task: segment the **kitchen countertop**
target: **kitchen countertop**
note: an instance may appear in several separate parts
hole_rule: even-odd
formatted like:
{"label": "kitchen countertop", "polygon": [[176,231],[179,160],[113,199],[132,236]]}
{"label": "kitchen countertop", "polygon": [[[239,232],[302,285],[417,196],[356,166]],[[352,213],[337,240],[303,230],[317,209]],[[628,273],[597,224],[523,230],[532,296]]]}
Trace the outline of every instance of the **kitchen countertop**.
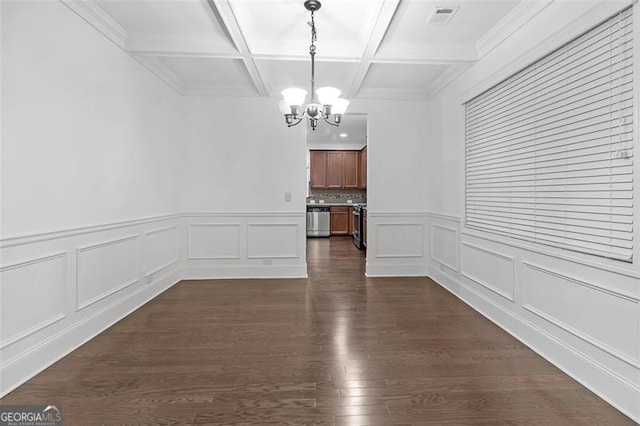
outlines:
{"label": "kitchen countertop", "polygon": [[343,202],[335,202],[315,203],[311,203],[307,202],[306,205],[309,206],[319,206],[317,207],[324,206],[361,206],[366,207],[367,203],[365,201],[364,203],[358,202],[349,203]]}

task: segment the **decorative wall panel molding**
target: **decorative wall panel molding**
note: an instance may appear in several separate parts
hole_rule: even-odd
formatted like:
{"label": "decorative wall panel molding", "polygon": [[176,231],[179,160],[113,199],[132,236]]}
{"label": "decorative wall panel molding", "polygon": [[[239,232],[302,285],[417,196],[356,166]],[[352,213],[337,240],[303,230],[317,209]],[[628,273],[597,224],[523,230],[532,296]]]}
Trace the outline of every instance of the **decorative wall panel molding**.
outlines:
{"label": "decorative wall panel molding", "polygon": [[144,275],[147,277],[180,261],[179,250],[179,229],[177,225],[173,225],[145,232],[143,252],[144,266]]}
{"label": "decorative wall panel molding", "polygon": [[423,239],[424,241],[424,232],[422,223],[378,223],[376,225],[376,246],[375,258],[421,258],[424,254]]}
{"label": "decorative wall panel molding", "polygon": [[[10,391],[178,281],[181,277],[179,258],[180,240],[180,215],[173,214],[10,237],[0,240],[0,258],[8,263],[0,267],[0,335],[3,339],[0,344],[0,397]],[[143,274],[153,273],[154,279],[144,286],[135,286]]]}
{"label": "decorative wall panel molding", "polygon": [[499,253],[495,251],[466,242],[461,242],[461,274],[465,277],[505,298],[512,302],[514,301],[515,281],[515,277],[514,258],[510,256]]}
{"label": "decorative wall panel molding", "polygon": [[2,339],[0,343],[0,349],[12,344],[51,325],[65,318],[64,305],[66,270],[66,252],[61,252],[6,266],[0,267],[0,335]]}
{"label": "decorative wall panel molding", "polygon": [[431,224],[431,258],[437,262],[456,272],[458,271],[458,245],[457,230],[453,228],[436,224]]}
{"label": "decorative wall panel molding", "polygon": [[237,223],[196,223],[188,225],[187,246],[187,259],[192,260],[219,259],[241,259],[241,224]]}
{"label": "decorative wall panel molding", "polygon": [[[524,262],[522,281],[524,289],[523,308],[570,333],[640,369],[640,306],[638,300],[558,272],[529,262]],[[619,324],[623,326],[613,328],[611,324]]]}
{"label": "decorative wall panel molding", "polygon": [[132,235],[126,237],[78,248],[76,257],[77,265],[77,285],[76,292],[77,298],[76,309],[81,310],[139,281],[139,235]]}
{"label": "decorative wall panel molding", "polygon": [[300,225],[296,223],[249,223],[247,226],[247,259],[259,259],[300,258],[299,247]]}
{"label": "decorative wall panel molding", "polygon": [[43,242],[56,240],[106,231],[110,231],[138,226],[147,226],[152,223],[176,220],[180,218],[180,214],[170,214],[168,215],[162,215],[145,218],[120,221],[95,225],[77,227],[53,231],[34,233],[23,235],[11,236],[0,239],[0,248],[7,248]]}

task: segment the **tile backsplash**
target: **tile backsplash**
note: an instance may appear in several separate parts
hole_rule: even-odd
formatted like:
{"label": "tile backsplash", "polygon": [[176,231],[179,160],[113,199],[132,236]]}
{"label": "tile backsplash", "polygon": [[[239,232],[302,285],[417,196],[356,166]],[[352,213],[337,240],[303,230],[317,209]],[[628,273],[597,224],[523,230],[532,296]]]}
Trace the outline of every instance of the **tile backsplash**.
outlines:
{"label": "tile backsplash", "polygon": [[330,190],[310,189],[310,194],[306,201],[315,200],[323,200],[326,202],[346,202],[350,199],[357,203],[366,203],[366,190],[351,189],[349,190]]}

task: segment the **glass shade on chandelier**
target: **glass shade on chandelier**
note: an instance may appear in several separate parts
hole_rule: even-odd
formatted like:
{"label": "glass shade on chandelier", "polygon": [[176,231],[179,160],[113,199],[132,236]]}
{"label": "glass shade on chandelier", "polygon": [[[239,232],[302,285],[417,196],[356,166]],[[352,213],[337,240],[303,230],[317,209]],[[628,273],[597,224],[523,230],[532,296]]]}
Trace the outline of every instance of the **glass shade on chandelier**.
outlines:
{"label": "glass shade on chandelier", "polygon": [[286,124],[290,127],[298,124],[305,115],[309,118],[312,130],[316,129],[319,118],[331,125],[337,126],[341,123],[341,119],[349,104],[348,100],[339,97],[341,93],[341,90],[331,87],[320,87],[316,92],[318,103],[314,99],[302,110],[307,94],[306,90],[298,88],[289,88],[282,91],[281,93],[284,99],[279,103],[280,112],[284,115]]}
{"label": "glass shade on chandelier", "polygon": [[315,130],[320,119],[333,126],[339,126],[341,122],[342,116],[346,111],[349,104],[347,100],[339,97],[341,93],[339,89],[331,87],[322,87],[315,90],[315,60],[316,48],[315,43],[317,39],[314,17],[314,12],[318,10],[321,6],[320,0],[306,0],[304,4],[305,8],[311,12],[311,21],[308,23],[311,28],[311,44],[309,49],[309,53],[311,58],[311,102],[303,108],[307,92],[306,90],[299,88],[289,88],[282,91],[281,93],[284,99],[279,103],[279,109],[284,116],[287,126],[291,127],[300,123],[305,116],[308,117],[311,128]]}

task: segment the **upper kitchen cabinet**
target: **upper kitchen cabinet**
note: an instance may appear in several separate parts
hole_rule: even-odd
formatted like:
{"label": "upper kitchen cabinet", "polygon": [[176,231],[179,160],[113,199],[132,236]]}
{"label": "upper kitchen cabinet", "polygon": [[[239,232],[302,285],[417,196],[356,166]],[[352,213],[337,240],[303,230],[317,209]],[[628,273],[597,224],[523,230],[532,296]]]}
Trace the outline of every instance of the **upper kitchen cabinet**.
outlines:
{"label": "upper kitchen cabinet", "polygon": [[359,151],[343,151],[343,188],[348,189],[352,189],[359,188],[359,165],[360,155]]}
{"label": "upper kitchen cabinet", "polygon": [[358,189],[366,189],[367,185],[367,150],[366,145],[359,153],[359,159],[358,182]]}
{"label": "upper kitchen cabinet", "polygon": [[322,189],[327,188],[327,151],[310,151],[310,182],[311,188]]}
{"label": "upper kitchen cabinet", "polygon": [[355,189],[360,187],[360,151],[330,151],[312,150],[310,153],[310,178],[311,188],[318,189]]}
{"label": "upper kitchen cabinet", "polygon": [[336,189],[343,188],[343,151],[327,151],[327,184],[326,188],[332,189]]}

